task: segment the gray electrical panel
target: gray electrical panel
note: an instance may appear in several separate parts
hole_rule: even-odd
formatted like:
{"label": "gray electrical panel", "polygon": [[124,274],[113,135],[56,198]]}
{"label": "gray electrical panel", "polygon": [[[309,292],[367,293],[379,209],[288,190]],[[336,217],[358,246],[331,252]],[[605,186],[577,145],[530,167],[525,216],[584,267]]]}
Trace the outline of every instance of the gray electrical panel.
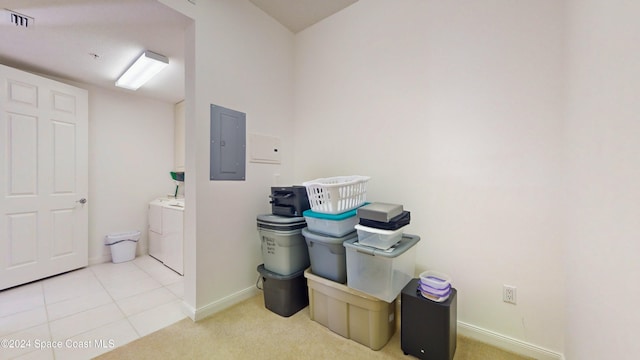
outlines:
{"label": "gray electrical panel", "polygon": [[246,114],[241,112],[236,111],[212,104],[210,110],[211,121],[210,132],[210,180],[245,180],[246,135]]}

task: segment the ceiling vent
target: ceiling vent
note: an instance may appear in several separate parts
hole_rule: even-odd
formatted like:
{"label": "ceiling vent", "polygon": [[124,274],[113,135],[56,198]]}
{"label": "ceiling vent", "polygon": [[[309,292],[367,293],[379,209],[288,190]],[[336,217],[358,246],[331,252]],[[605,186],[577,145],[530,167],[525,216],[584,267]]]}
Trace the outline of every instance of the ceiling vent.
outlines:
{"label": "ceiling vent", "polygon": [[9,16],[10,22],[12,24],[16,26],[27,28],[30,26],[33,26],[34,22],[34,18],[26,15],[21,14],[11,10],[5,9]]}

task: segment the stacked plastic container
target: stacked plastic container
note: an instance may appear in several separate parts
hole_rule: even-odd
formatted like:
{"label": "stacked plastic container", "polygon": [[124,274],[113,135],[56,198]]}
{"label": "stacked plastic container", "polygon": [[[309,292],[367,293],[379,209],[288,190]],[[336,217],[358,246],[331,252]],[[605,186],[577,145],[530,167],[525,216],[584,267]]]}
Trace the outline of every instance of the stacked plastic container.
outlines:
{"label": "stacked plastic container", "polygon": [[262,286],[266,308],[282,316],[289,317],[308,305],[308,292],[304,275],[304,270],[310,265],[308,249],[302,232],[307,226],[305,219],[300,214],[310,207],[305,192],[300,192],[300,186],[272,188],[271,198],[272,214],[257,215],[257,228],[261,243],[263,263],[257,267],[262,281]]}
{"label": "stacked plastic container", "polygon": [[356,223],[356,210],[355,209],[339,214],[328,214],[316,212],[312,210],[307,210],[303,213],[304,217],[307,222],[307,227],[301,232],[306,241],[310,259],[311,272],[315,274],[339,283],[346,283],[346,257],[343,242],[356,237],[355,227]]}
{"label": "stacked plastic container", "polygon": [[364,204],[366,200],[366,184],[370,178],[363,176],[344,176],[332,178],[322,178],[302,183],[306,189],[311,209],[302,212],[308,226],[302,233],[306,241],[310,257],[311,273],[342,284],[347,282],[345,249],[343,243],[357,236],[355,226],[357,222],[356,209]]}
{"label": "stacked plastic container", "polygon": [[358,233],[358,240],[359,244],[385,250],[390,248],[399,242],[402,238],[403,232],[403,228],[410,223],[410,212],[403,209],[403,205],[397,204],[380,203],[376,202],[364,206],[358,209],[357,214],[360,223],[355,226]]}
{"label": "stacked plastic container", "polygon": [[410,221],[410,213],[404,210],[402,205],[382,203],[372,203],[358,208],[357,213],[360,222],[356,226],[358,237],[343,244],[347,251],[347,286],[387,302],[391,302],[395,300],[402,290],[413,278],[415,270],[415,245],[420,240],[419,236],[404,233],[404,228]]}
{"label": "stacked plastic container", "polygon": [[449,297],[452,290],[451,279],[448,275],[430,270],[420,274],[420,280],[418,286],[419,293],[425,298],[437,302],[445,302]]}
{"label": "stacked plastic container", "polygon": [[311,267],[305,271],[309,295],[310,318],[340,335],[376,350],[381,349],[395,332],[395,302],[388,303],[347,286],[347,267],[345,243],[358,240],[355,228],[357,221],[357,209],[366,203],[366,187],[369,177],[356,175],[317,179],[303,183],[306,187],[311,209],[302,213],[308,226],[302,233],[306,240],[309,252]]}

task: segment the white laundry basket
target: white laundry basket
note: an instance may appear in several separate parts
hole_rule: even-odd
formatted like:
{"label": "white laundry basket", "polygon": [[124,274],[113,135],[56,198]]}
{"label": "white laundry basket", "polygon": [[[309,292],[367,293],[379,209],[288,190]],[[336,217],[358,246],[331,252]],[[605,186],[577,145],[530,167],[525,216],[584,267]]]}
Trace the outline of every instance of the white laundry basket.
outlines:
{"label": "white laundry basket", "polygon": [[128,232],[116,233],[107,235],[105,238],[105,245],[111,247],[112,263],[119,263],[133,260],[135,257],[137,243],[140,238],[140,231],[130,231]]}
{"label": "white laundry basket", "polygon": [[359,207],[366,202],[367,183],[371,177],[365,176],[353,175],[351,176],[341,176],[317,179],[305,182],[302,185],[306,187],[309,203],[312,211],[325,214],[340,214]]}

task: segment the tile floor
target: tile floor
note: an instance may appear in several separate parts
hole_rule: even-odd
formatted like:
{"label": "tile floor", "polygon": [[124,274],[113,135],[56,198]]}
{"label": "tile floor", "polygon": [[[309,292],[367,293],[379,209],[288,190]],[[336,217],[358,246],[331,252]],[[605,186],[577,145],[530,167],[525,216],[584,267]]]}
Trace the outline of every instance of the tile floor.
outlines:
{"label": "tile floor", "polygon": [[0,292],[0,359],[89,359],[165,327],[186,317],[181,310],[183,291],[183,278],[148,255],[139,257],[132,261],[118,264],[109,263],[99,264]]}

